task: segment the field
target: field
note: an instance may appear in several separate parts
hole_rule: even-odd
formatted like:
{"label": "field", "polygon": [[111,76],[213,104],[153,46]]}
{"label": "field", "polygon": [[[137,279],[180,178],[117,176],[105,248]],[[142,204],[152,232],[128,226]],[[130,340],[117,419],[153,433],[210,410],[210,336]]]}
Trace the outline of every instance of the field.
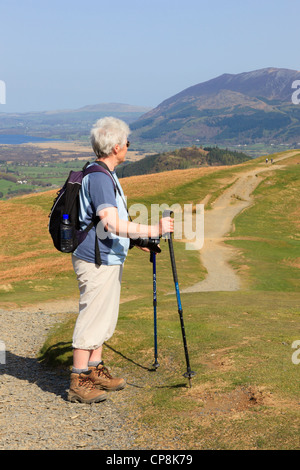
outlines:
{"label": "field", "polygon": [[[53,142],[17,145],[0,145],[0,199],[4,200],[13,197],[36,192],[37,193],[54,188],[58,188],[62,186],[71,170],[80,170],[86,162],[95,160],[95,156],[92,150],[88,144],[85,145],[81,142],[58,142]],[[134,162],[144,157],[145,154],[133,151],[128,151],[128,162]]]}
{"label": "field", "polygon": [[[165,174],[132,177],[121,181],[129,203],[142,202],[149,207],[153,203],[197,203],[205,200],[207,212],[214,214],[219,200],[246,172],[257,172],[259,178],[250,204],[235,217],[231,228],[219,243],[231,249],[230,267],[241,281],[241,289],[223,291],[221,283],[217,290],[182,293],[183,310],[192,369],[196,372],[190,389],[183,375],[186,369],[167,243],[161,241],[162,251],[157,260],[158,315],[158,370],[153,372],[153,330],[152,273],[148,255],[136,249],[131,251],[125,264],[119,320],[116,333],[104,348],[104,360],[113,370],[126,376],[129,385],[124,392],[124,408],[129,409],[128,424],[138,430],[137,446],[155,449],[294,450],[299,449],[299,354],[292,344],[300,340],[299,319],[299,270],[300,250],[299,211],[300,154],[295,151],[274,155],[274,166],[266,167],[263,157],[232,167],[176,171]],[[54,251],[47,233],[47,218],[55,191],[49,191],[36,195],[29,195],[0,202],[3,227],[0,237],[2,269],[0,276],[0,308],[7,309],[51,305],[63,312],[67,302],[69,313],[64,314],[66,321],[52,329],[38,359],[47,365],[68,369],[72,362],[71,338],[77,310],[78,292],[69,257]],[[197,250],[187,251],[183,242],[173,241],[181,291],[206,279],[208,272]],[[239,203],[241,198],[237,193],[229,205]]]}

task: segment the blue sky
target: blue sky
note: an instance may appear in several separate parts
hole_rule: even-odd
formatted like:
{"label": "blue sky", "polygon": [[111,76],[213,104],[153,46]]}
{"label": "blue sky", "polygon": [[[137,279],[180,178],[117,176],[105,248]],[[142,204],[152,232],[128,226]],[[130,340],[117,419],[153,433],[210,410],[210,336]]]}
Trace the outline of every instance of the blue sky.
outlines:
{"label": "blue sky", "polygon": [[239,0],[105,0],[13,0],[0,0],[0,78],[6,85],[6,104],[0,104],[0,112],[21,112],[63,109],[73,109],[90,104],[115,102],[154,107],[164,100],[188,87],[226,73],[239,73],[272,66],[299,70],[300,0],[253,0],[246,2]]}

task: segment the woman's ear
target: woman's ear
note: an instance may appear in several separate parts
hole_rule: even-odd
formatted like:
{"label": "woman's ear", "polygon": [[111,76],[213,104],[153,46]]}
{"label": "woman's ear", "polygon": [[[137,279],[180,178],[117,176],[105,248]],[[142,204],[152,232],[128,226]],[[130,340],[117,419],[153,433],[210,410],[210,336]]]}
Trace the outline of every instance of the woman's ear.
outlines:
{"label": "woman's ear", "polygon": [[116,144],[113,149],[113,153],[116,154],[119,152],[120,148],[121,147],[117,144]]}

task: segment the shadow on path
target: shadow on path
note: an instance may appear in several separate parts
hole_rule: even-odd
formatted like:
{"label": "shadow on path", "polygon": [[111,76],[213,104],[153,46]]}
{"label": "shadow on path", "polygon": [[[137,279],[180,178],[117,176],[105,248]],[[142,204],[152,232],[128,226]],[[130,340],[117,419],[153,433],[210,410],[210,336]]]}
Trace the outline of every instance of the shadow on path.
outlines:
{"label": "shadow on path", "polygon": [[0,378],[1,382],[4,382],[3,375],[11,376],[25,382],[35,384],[46,392],[52,393],[64,399],[66,399],[67,390],[69,386],[69,375],[64,371],[57,369],[53,370],[40,363],[36,358],[30,358],[17,355],[6,350],[6,364],[0,364]]}

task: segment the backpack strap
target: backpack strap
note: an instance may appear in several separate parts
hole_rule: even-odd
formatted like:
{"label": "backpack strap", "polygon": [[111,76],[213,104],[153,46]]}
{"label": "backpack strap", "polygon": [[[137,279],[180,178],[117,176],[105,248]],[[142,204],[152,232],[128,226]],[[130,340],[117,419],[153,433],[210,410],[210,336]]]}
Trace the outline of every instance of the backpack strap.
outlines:
{"label": "backpack strap", "polygon": [[104,162],[100,161],[96,161],[95,163],[96,163],[106,170],[107,173],[109,173],[114,183],[115,189],[117,190],[127,212],[129,218],[132,223],[132,220],[128,210],[127,205],[124,199],[121,191],[117,182],[114,177],[112,173]]}
{"label": "backpack strap", "polygon": [[[130,215],[128,210],[127,205],[124,199],[118,184],[117,183],[114,177],[108,167],[104,162],[100,161],[96,161],[95,163],[96,163],[106,170],[106,172],[108,172],[113,180],[113,181],[121,199],[122,199],[123,203],[128,215],[129,220],[132,222],[132,219]],[[130,247],[131,249],[134,245],[132,242],[131,238],[130,240]],[[99,250],[98,243],[97,245],[97,249]]]}

